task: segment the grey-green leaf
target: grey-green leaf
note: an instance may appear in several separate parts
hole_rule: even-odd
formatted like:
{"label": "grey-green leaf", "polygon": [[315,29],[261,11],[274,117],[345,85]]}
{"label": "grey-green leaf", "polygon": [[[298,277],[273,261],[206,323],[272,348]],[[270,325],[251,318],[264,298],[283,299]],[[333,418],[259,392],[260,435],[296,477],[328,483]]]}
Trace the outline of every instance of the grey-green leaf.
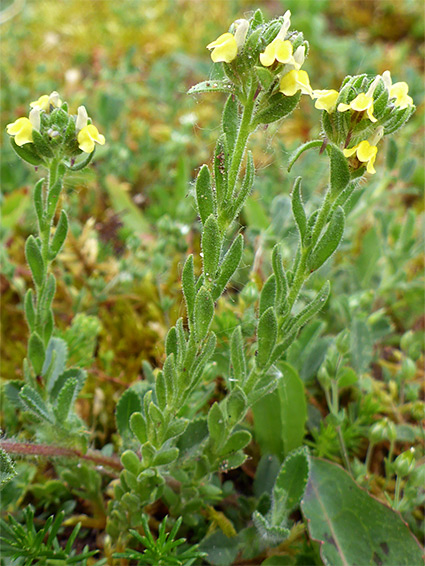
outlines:
{"label": "grey-green leaf", "polygon": [[14,464],[7,452],[0,448],[0,490],[16,476],[17,474]]}
{"label": "grey-green leaf", "polygon": [[35,317],[34,298],[34,294],[32,289],[28,289],[25,295],[25,299],[24,303],[25,309],[25,314],[28,325],[31,332],[33,331],[35,322]]}
{"label": "grey-green leaf", "polygon": [[58,421],[63,424],[67,421],[69,414],[77,397],[79,384],[77,378],[69,378],[65,383],[61,390],[59,392],[56,404],[54,408],[54,413]]}
{"label": "grey-green leaf", "polygon": [[68,229],[68,220],[66,212],[62,210],[54,235],[51,242],[50,251],[50,255],[51,259],[54,259],[60,251],[65,241],[67,235]]}
{"label": "grey-green leaf", "polygon": [[221,238],[220,231],[217,220],[212,213],[208,218],[204,226],[204,230],[202,236],[203,267],[204,276],[206,280],[210,279],[214,280],[218,266],[221,248]]}
{"label": "grey-green leaf", "polygon": [[294,186],[292,193],[292,209],[293,215],[299,231],[301,242],[304,243],[307,224],[307,219],[302,200],[301,191],[301,177],[297,177],[295,181]]}
{"label": "grey-green leaf", "polygon": [[226,287],[226,286],[235,272],[239,265],[242,257],[243,252],[244,242],[242,234],[239,234],[235,239],[226,254],[219,268],[218,273],[212,292],[213,300],[217,300],[220,296]]}
{"label": "grey-green leaf", "polygon": [[328,227],[311,253],[308,265],[310,271],[314,271],[321,267],[326,260],[333,254],[338,247],[341,241],[343,235],[345,223],[345,215],[342,208],[338,207],[334,212],[329,223]]}
{"label": "grey-green leaf", "polygon": [[342,151],[339,148],[332,144],[328,144],[326,148],[330,159],[330,187],[332,195],[336,196],[342,192],[348,184],[350,180],[350,176],[348,162]]}
{"label": "grey-green leaf", "polygon": [[263,314],[260,319],[258,327],[258,350],[256,358],[256,366],[260,369],[265,368],[269,361],[277,338],[277,323],[273,308],[274,307],[269,307]]}
{"label": "grey-green leaf", "polygon": [[280,490],[279,506],[284,509],[285,515],[288,516],[293,509],[299,504],[303,496],[308,482],[310,470],[308,449],[305,446],[301,448],[290,452],[283,463],[275,482],[274,491]]}
{"label": "grey-green leaf", "polygon": [[216,92],[220,92],[229,93],[233,92],[234,88],[233,84],[228,80],[208,80],[199,83],[190,88],[187,94],[196,94]]}
{"label": "grey-green leaf", "polygon": [[246,366],[246,360],[244,350],[244,344],[242,336],[241,327],[237,326],[231,337],[231,343],[230,347],[231,353],[231,362],[233,370],[233,374],[235,382],[240,384],[244,382],[246,378],[247,369]]}
{"label": "grey-green leaf", "polygon": [[30,337],[28,345],[28,356],[31,363],[37,376],[41,375],[42,370],[46,354],[43,342],[40,336],[35,332],[33,332]]}
{"label": "grey-green leaf", "polygon": [[372,497],[355,483],[346,471],[337,465],[317,458],[311,458],[310,478],[301,506],[305,518],[312,538],[321,542],[320,551],[324,564],[335,566],[347,566],[355,564],[390,566],[419,566],[423,564],[423,551],[403,520],[398,514],[376,499]]}
{"label": "grey-green leaf", "polygon": [[210,292],[203,285],[196,296],[194,312],[195,322],[195,330],[196,338],[198,342],[202,341],[207,335],[213,319],[214,311],[214,304]]}
{"label": "grey-green leaf", "polygon": [[212,185],[210,172],[208,166],[204,164],[201,168],[196,179],[195,191],[199,215],[204,225],[209,216],[215,212],[215,200]]}
{"label": "grey-green leaf", "polygon": [[222,127],[225,134],[226,134],[228,145],[231,151],[235,144],[236,139],[237,135],[238,125],[238,102],[236,96],[230,95],[225,105],[222,118]]}
{"label": "grey-green leaf", "polygon": [[127,389],[121,396],[116,406],[115,413],[115,418],[118,431],[121,436],[124,437],[128,435],[130,431],[130,419],[133,414],[141,411],[141,400],[138,394],[133,389]]}
{"label": "grey-green leaf", "polygon": [[193,258],[192,254],[188,256],[188,257],[185,263],[182,274],[182,286],[186,304],[189,320],[193,321],[194,308],[195,302],[195,280]]}
{"label": "grey-green leaf", "polygon": [[30,235],[27,240],[25,246],[25,252],[26,258],[32,274],[35,283],[39,288],[43,283],[45,275],[45,263],[41,254],[41,252],[34,237]]}
{"label": "grey-green leaf", "polygon": [[274,274],[271,274],[265,282],[261,291],[260,300],[259,313],[260,318],[264,312],[270,307],[274,307],[276,298],[276,278]]}
{"label": "grey-green leaf", "polygon": [[19,393],[20,400],[28,411],[34,414],[42,420],[45,420],[53,424],[53,420],[51,416],[45,403],[41,397],[38,392],[28,385],[25,385]]}

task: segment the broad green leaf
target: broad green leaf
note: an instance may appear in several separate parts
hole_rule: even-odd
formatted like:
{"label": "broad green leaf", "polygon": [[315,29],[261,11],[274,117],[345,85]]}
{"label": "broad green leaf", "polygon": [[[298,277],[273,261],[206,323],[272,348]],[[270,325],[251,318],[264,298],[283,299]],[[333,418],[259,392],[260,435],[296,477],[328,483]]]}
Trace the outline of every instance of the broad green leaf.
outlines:
{"label": "broad green leaf", "polygon": [[226,441],[223,447],[220,451],[221,455],[225,455],[231,452],[235,452],[244,448],[251,440],[252,436],[248,431],[244,430],[240,430],[231,434],[231,435]]}
{"label": "broad green leaf", "polygon": [[221,408],[219,404],[216,401],[211,407],[208,413],[208,429],[210,437],[215,444],[219,445],[225,440],[224,436],[226,428],[225,417]]}
{"label": "broad green leaf", "polygon": [[300,99],[300,94],[299,92],[292,96],[285,96],[280,93],[273,95],[269,100],[270,104],[263,110],[257,113],[254,118],[254,124],[268,124],[278,120],[290,114],[296,107]]}
{"label": "broad green leaf", "polygon": [[115,418],[117,427],[119,434],[123,437],[129,434],[130,430],[130,419],[133,414],[141,411],[141,400],[138,394],[133,389],[127,389],[121,396],[116,406],[115,413]]}
{"label": "broad green leaf", "polygon": [[27,162],[34,166],[38,166],[44,163],[44,161],[37,153],[33,144],[26,144],[23,146],[18,146],[15,142],[13,138],[10,138],[10,142],[14,150],[18,156]]}
{"label": "broad green leaf", "polygon": [[156,377],[156,381],[155,388],[156,397],[160,410],[164,410],[167,405],[167,390],[164,376],[163,372],[159,371]]}
{"label": "broad green leaf", "polygon": [[235,426],[244,416],[247,409],[248,403],[247,399],[245,394],[239,385],[238,384],[229,394],[226,398],[226,405],[227,422],[229,427]]}
{"label": "broad green leaf", "polygon": [[30,337],[28,344],[28,357],[32,365],[37,376],[41,375],[43,366],[45,359],[46,354],[43,342],[37,332],[33,332]]}
{"label": "broad green leaf", "polygon": [[281,380],[279,380],[279,384],[273,392],[266,395],[252,406],[254,418],[254,427],[255,439],[259,446],[262,454],[271,454],[275,455],[282,461],[284,451],[281,424],[281,403],[278,388],[281,384]]}
{"label": "broad green leaf", "polygon": [[176,327],[172,326],[169,330],[166,337],[165,346],[166,354],[169,355],[172,353],[176,357],[177,357],[178,349],[178,344]]}
{"label": "broad green leaf", "polygon": [[45,275],[45,263],[41,254],[41,252],[34,237],[31,234],[26,241],[25,248],[25,252],[26,258],[32,274],[35,284],[40,287],[43,283]]}
{"label": "broad green leaf", "polygon": [[142,445],[146,443],[148,438],[147,433],[147,427],[146,420],[141,412],[135,412],[130,415],[130,421],[129,419],[130,428],[134,435],[136,436],[140,443]]}
{"label": "broad green leaf", "polygon": [[298,506],[304,494],[309,477],[309,456],[307,447],[303,447],[299,449],[291,451],[287,456],[280,470],[275,482],[274,491],[275,499],[279,501],[279,512],[286,517]]}
{"label": "broad green leaf", "polygon": [[60,179],[50,188],[47,197],[47,216],[50,220],[54,216],[56,209],[58,201],[62,188],[62,180]]}
{"label": "broad green leaf", "polygon": [[247,158],[245,175],[242,184],[241,188],[237,196],[235,203],[231,207],[231,212],[232,218],[239,214],[240,211],[251,192],[255,177],[255,168],[253,160],[252,152],[248,150],[247,154]]}
{"label": "broad green leaf", "polygon": [[207,221],[208,217],[215,212],[215,200],[212,188],[212,184],[210,172],[208,166],[204,164],[201,168],[196,179],[195,190],[199,215],[203,225]]}
{"label": "broad green leaf", "polygon": [[305,433],[305,426],[307,418],[307,407],[304,386],[296,370],[288,364],[284,362],[280,362],[278,367],[283,374],[283,376],[278,385],[277,390],[279,397],[281,413],[281,430],[284,452],[285,455],[302,445]]}
{"label": "broad green leaf", "polygon": [[400,515],[370,495],[356,484],[346,471],[337,465],[318,458],[311,458],[310,478],[301,505],[302,511],[307,522],[311,537],[321,543],[320,552],[325,564],[331,566],[371,565],[388,566],[420,566],[423,562],[423,551],[403,520]]}
{"label": "broad green leaf", "polygon": [[177,459],[179,455],[179,451],[177,447],[173,447],[168,449],[162,449],[157,453],[155,455],[153,459],[152,466],[159,466],[169,464]]}
{"label": "broad green leaf", "polygon": [[332,144],[328,144],[326,148],[330,159],[330,188],[332,196],[336,196],[342,192],[348,184],[350,180],[350,176],[348,162],[342,151],[339,148]]}

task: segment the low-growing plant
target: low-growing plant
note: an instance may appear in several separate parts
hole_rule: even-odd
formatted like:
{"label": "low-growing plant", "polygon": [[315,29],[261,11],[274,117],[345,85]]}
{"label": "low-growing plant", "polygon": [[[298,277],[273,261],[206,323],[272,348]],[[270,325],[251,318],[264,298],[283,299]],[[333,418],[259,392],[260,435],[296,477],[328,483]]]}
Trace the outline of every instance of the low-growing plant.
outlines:
{"label": "low-growing plant", "polygon": [[[299,509],[310,532],[304,552],[309,563],[320,563],[313,540],[321,541],[320,554],[325,564],[420,564],[421,549],[401,518],[354,483],[368,476],[370,451],[362,468],[357,457],[364,428],[373,424],[373,406],[359,402],[351,412],[340,405],[341,391],[356,384],[366,367],[362,357],[372,346],[372,333],[384,320],[354,320],[352,326],[332,340],[318,339],[323,329],[311,322],[326,305],[332,281],[320,281],[321,269],[339,249],[350,214],[360,197],[366,174],[374,175],[376,155],[385,137],[397,132],[416,110],[405,82],[393,83],[390,74],[345,76],[338,91],[313,89],[303,65],[310,47],[302,33],[291,29],[290,14],[267,22],[259,9],[248,19],[235,20],[228,31],[207,46],[216,67],[213,78],[193,86],[188,94],[222,93],[226,95],[220,130],[212,161],[201,166],[192,191],[200,221],[200,252],[186,257],[180,277],[186,313],[167,331],[162,369],[143,364],[145,379],[125,390],[116,406],[118,458],[108,446],[94,451],[88,426],[76,412],[76,401],[84,386],[98,324],[97,319],[80,316],[69,330],[55,333],[53,303],[57,283],[51,266],[61,252],[69,229],[62,184],[65,176],[88,166],[96,145],[106,143],[82,105],[73,116],[56,91],[31,103],[29,118],[21,117],[6,127],[14,150],[24,161],[48,171],[48,178],[39,180],[33,191],[33,205],[39,230],[26,241],[25,254],[35,286],[25,294],[24,309],[30,333],[22,380],[7,381],[4,389],[8,398],[24,416],[23,438],[0,440],[4,483],[14,481],[13,453],[51,458],[57,475],[94,510],[96,528],[106,529],[104,548],[108,561],[129,559],[141,564],[232,564],[238,555],[244,560],[261,560],[263,564],[296,564],[289,546],[306,535]],[[317,160],[328,160],[329,174],[324,196],[318,208],[304,206],[301,177],[295,178],[290,199],[297,235],[297,252],[289,259],[278,242],[272,249],[269,275],[259,292],[252,280],[238,293],[243,305],[241,317],[217,339],[217,319],[223,322],[220,303],[244,258],[244,228],[238,221],[253,188],[256,172],[253,156],[247,147],[252,134],[284,119],[296,110],[302,96],[309,96],[321,112],[322,136],[304,144],[289,157],[288,171],[306,151],[317,151]],[[20,526],[14,518],[2,523],[2,537],[13,564],[30,564],[33,558],[77,563],[70,544],[61,550],[56,539],[64,514],[48,519],[38,534],[33,526],[34,512],[27,506]],[[418,473],[414,451],[407,450],[394,459],[395,434],[387,420],[377,422],[371,432],[370,449],[383,439],[392,442],[386,463],[388,482],[396,474],[393,508],[412,511],[401,495],[412,496],[405,478]],[[330,413],[313,434],[310,443],[325,460],[311,455],[304,442],[307,413],[304,387],[296,368],[309,354],[313,369],[306,369],[306,381],[317,373]],[[230,471],[247,465],[253,434],[266,451],[256,469],[254,495],[238,496]],[[78,488],[79,471],[63,465],[69,460],[84,460],[81,476],[87,484]],[[399,379],[403,391],[413,363],[407,355]],[[165,508],[169,516],[157,527],[152,519]],[[11,553],[21,539],[30,550]],[[101,498],[102,484],[109,497],[107,508]],[[221,377],[221,391],[215,391],[215,377]],[[333,458],[343,462],[347,472],[331,462]],[[132,550],[134,538],[145,551]],[[238,515],[228,508],[227,501],[238,507]],[[87,529],[91,522],[83,515],[80,520]],[[76,365],[67,368],[68,353]],[[181,529],[186,538],[174,540]]]}

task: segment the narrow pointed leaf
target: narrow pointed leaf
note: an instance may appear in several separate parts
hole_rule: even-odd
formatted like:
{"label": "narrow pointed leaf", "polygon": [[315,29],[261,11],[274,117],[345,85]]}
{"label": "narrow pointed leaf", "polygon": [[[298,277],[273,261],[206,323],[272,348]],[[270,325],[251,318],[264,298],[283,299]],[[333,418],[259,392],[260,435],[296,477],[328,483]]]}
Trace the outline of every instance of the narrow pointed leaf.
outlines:
{"label": "narrow pointed leaf", "polygon": [[203,165],[200,170],[196,179],[195,191],[199,215],[203,224],[207,221],[208,217],[215,212],[215,200],[212,188],[212,184],[210,172],[207,165]]}
{"label": "narrow pointed leaf", "polygon": [[269,362],[277,337],[277,323],[273,308],[274,307],[269,307],[260,318],[258,329],[258,350],[256,358],[256,365],[259,369],[263,369]]}
{"label": "narrow pointed leaf", "polygon": [[310,271],[314,271],[321,267],[326,260],[335,252],[339,245],[343,236],[345,223],[345,215],[342,208],[338,207],[332,215],[330,222],[324,233],[311,253],[308,264]]}
{"label": "narrow pointed leaf", "polygon": [[30,235],[27,240],[25,246],[25,253],[28,264],[31,270],[32,276],[36,285],[40,287],[43,283],[45,275],[45,263],[41,254],[41,252],[34,237]]}

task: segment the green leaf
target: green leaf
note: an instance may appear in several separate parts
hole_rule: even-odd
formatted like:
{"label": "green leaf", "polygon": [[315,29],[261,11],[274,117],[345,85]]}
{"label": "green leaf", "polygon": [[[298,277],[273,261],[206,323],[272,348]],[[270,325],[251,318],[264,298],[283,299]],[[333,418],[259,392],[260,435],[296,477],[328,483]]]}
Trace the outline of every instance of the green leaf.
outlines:
{"label": "green leaf", "polygon": [[255,71],[262,86],[263,86],[264,90],[268,90],[269,88],[272,84],[275,79],[275,75],[267,68],[258,66],[255,66]]}
{"label": "green leaf", "polygon": [[312,148],[319,147],[323,146],[323,140],[314,140],[307,142],[299,147],[289,156],[288,165],[288,171],[289,173],[294,164],[303,153],[308,150]]}
{"label": "green leaf", "polygon": [[288,289],[288,285],[286,277],[283,266],[282,257],[280,252],[280,248],[278,244],[276,244],[273,249],[272,256],[272,264],[274,273],[276,280],[276,300],[275,298],[276,309],[279,314],[283,313],[285,309],[285,301],[287,294]]}
{"label": "green leaf", "polygon": [[59,392],[57,399],[56,405],[54,408],[54,413],[59,423],[64,424],[67,420],[70,412],[77,397],[79,384],[77,378],[69,378],[66,382],[62,388]]}
{"label": "green leaf", "polygon": [[223,131],[226,135],[226,138],[228,143],[228,147],[229,147],[231,151],[235,144],[237,136],[239,118],[238,113],[238,102],[236,97],[232,93],[228,98],[223,111],[222,120],[222,125]]}
{"label": "green leaf", "polygon": [[186,304],[189,320],[193,321],[194,310],[195,300],[195,280],[193,259],[193,255],[191,253],[188,257],[185,263],[182,274],[182,286]]}
{"label": "green leaf", "polygon": [[247,157],[246,168],[244,178],[242,183],[241,188],[233,205],[231,205],[231,217],[233,218],[238,215],[242,208],[246,200],[249,196],[251,192],[253,185],[255,177],[255,168],[252,153],[251,151],[247,151]]}
{"label": "green leaf", "polygon": [[195,191],[199,215],[203,224],[205,224],[209,216],[215,212],[215,200],[212,188],[210,172],[208,166],[204,164],[201,168],[196,179]]}
{"label": "green leaf", "polygon": [[0,448],[0,490],[16,476],[17,474],[14,464],[7,452]]}
{"label": "green leaf", "polygon": [[17,155],[25,161],[32,165],[37,166],[44,164],[44,160],[38,155],[33,144],[26,144],[23,146],[18,146],[15,142],[13,138],[10,138],[10,142],[13,148]]}
{"label": "green leaf", "polygon": [[214,301],[220,297],[239,265],[243,254],[244,240],[242,234],[239,234],[235,239],[226,254],[218,270],[218,274],[212,290],[212,297]]}
{"label": "green leaf", "polygon": [[307,447],[303,447],[299,449],[291,451],[286,458],[277,476],[274,488],[275,496],[278,500],[279,511],[287,517],[299,504],[302,499],[308,482],[310,466],[309,461],[309,456]]}
{"label": "green leaf", "polygon": [[33,332],[30,337],[28,345],[28,357],[32,365],[37,376],[40,376],[41,374],[46,354],[43,342],[37,332]]}
{"label": "green leaf", "polygon": [[42,178],[36,184],[33,191],[33,201],[40,229],[42,229],[44,225],[43,199],[43,185],[46,179]]}
{"label": "green leaf", "polygon": [[292,96],[286,96],[279,92],[269,98],[269,104],[265,109],[260,111],[254,116],[254,125],[263,124],[268,124],[278,120],[290,114],[296,107],[300,99],[301,93],[299,92]]}
{"label": "green leaf", "polygon": [[48,158],[52,158],[54,155],[47,140],[45,136],[41,135],[37,130],[33,129],[32,132],[33,142],[37,153]]}
{"label": "green leaf", "polygon": [[25,315],[29,328],[31,332],[34,330],[35,318],[34,297],[33,289],[28,289],[25,295],[24,305],[25,309]]}
{"label": "green leaf", "polygon": [[277,389],[279,397],[281,412],[281,432],[284,450],[285,455],[302,445],[305,433],[305,427],[307,419],[307,406],[305,394],[304,385],[297,372],[293,367],[284,362],[280,362],[278,367],[283,374],[283,378],[279,382]]}
{"label": "green leaf", "polygon": [[302,178],[298,176],[295,181],[294,186],[292,193],[292,210],[295,221],[297,225],[300,236],[301,242],[304,244],[307,225],[307,219],[302,200],[301,191],[301,184]]}
{"label": "green leaf", "polygon": [[308,264],[310,271],[314,271],[321,267],[326,260],[333,254],[338,247],[343,236],[345,223],[345,215],[342,208],[338,207],[334,212],[327,228],[311,253]]}
{"label": "green leaf", "polygon": [[41,397],[38,392],[28,385],[26,385],[20,390],[19,397],[26,410],[32,413],[42,420],[44,420],[52,424],[53,424],[53,420],[51,416],[45,403]]}
{"label": "green leaf", "polygon": [[217,92],[223,92],[228,94],[234,92],[234,87],[232,83],[228,80],[207,80],[199,83],[190,88],[187,94],[195,94]]}
{"label": "green leaf", "polygon": [[208,218],[204,226],[202,237],[203,267],[204,276],[206,280],[214,280],[216,275],[220,256],[222,237],[221,239],[220,230],[215,216],[212,213]]}
{"label": "green leaf", "polygon": [[226,426],[225,417],[221,408],[219,404],[216,401],[211,407],[208,413],[207,423],[210,437],[214,444],[218,445],[222,444],[225,440],[225,436]]}
{"label": "green leaf", "polygon": [[[313,300],[297,315],[292,319],[285,331],[285,340],[291,336],[296,332],[322,309],[329,295],[330,289],[330,284],[328,280],[322,287]],[[273,356],[273,360],[278,359]]]}
{"label": "green leaf", "polygon": [[65,210],[62,210],[60,216],[60,217],[53,236],[50,247],[50,259],[54,259],[60,251],[66,239],[68,231],[68,218]]}
{"label": "green leaf", "polygon": [[332,196],[336,196],[344,190],[350,181],[350,174],[347,160],[342,151],[333,144],[328,144],[326,147],[330,160],[330,188]]}
{"label": "green leaf", "polygon": [[187,382],[179,383],[178,374],[175,364],[175,358],[174,354],[169,354],[166,359],[163,366],[163,373],[166,396],[170,404],[174,400],[175,391],[178,387],[179,395],[187,387]]}
{"label": "green leaf", "polygon": [[195,323],[195,333],[197,342],[201,342],[207,335],[211,325],[214,314],[214,304],[210,293],[205,286],[202,286],[197,295],[195,301],[194,313]]}
{"label": "green leaf", "polygon": [[236,386],[230,393],[226,398],[225,404],[227,417],[227,421],[229,428],[234,427],[237,423],[241,421],[245,414],[248,407],[248,402],[247,398],[245,394],[239,385]]}
{"label": "green leaf", "polygon": [[121,454],[121,462],[126,469],[130,472],[136,476],[140,473],[141,468],[142,468],[140,459],[134,451],[130,450],[127,450]]}
{"label": "green leaf", "polygon": [[216,196],[218,205],[221,205],[227,193],[228,181],[228,152],[225,133],[217,139],[214,157],[214,176],[216,191]]}
{"label": "green leaf", "polygon": [[312,457],[309,482],[301,506],[303,514],[307,522],[311,537],[321,542],[320,551],[325,565],[346,566],[356,564],[388,566],[411,566],[423,564],[423,552],[419,544],[410,532],[406,524],[398,514],[371,496],[354,482],[347,472],[337,465]]}
{"label": "green leaf", "polygon": [[273,349],[276,342],[277,334],[277,323],[273,308],[272,306],[264,312],[259,321],[257,335],[258,333],[258,352],[255,360],[256,366],[260,369],[265,368],[270,360]]}
{"label": "green leaf", "polygon": [[159,371],[156,377],[156,381],[155,388],[156,397],[159,407],[162,411],[166,408],[167,404],[167,391],[165,379],[163,373],[164,372]]}
{"label": "green leaf", "polygon": [[52,338],[50,341],[46,350],[46,355],[42,371],[43,376],[45,376],[47,383],[47,390],[51,393],[59,377],[63,374],[68,356],[68,348],[67,344],[63,339],[57,338]]}
{"label": "green leaf", "polygon": [[169,330],[166,337],[165,346],[166,354],[168,355],[172,353],[173,353],[175,357],[177,357],[178,349],[177,333],[175,325],[169,329]]}
{"label": "green leaf", "polygon": [[45,263],[41,254],[41,252],[34,237],[31,235],[26,239],[25,250],[26,259],[31,270],[32,276],[36,285],[40,287],[43,283],[45,275]]}
{"label": "green leaf", "polygon": [[67,166],[67,170],[68,169],[72,171],[79,171],[85,168],[92,160],[95,154],[97,148],[93,148],[95,149],[90,153],[84,156],[84,157],[81,161],[77,161],[75,164]]}
{"label": "green leaf", "polygon": [[276,295],[276,278],[274,274],[271,274],[265,282],[261,291],[260,298],[259,313],[260,318],[264,312],[270,307],[274,307],[275,303]]}
{"label": "green leaf", "polygon": [[118,432],[123,437],[127,436],[130,432],[130,420],[133,414],[141,411],[141,400],[138,394],[129,387],[121,396],[116,405],[115,414],[115,419]]}
{"label": "green leaf", "polygon": [[240,384],[244,382],[247,374],[246,361],[244,349],[244,343],[243,341],[241,327],[237,326],[231,337],[231,344],[230,348],[231,358],[231,363],[233,371],[233,378],[235,382]]}
{"label": "green leaf", "polygon": [[245,430],[240,430],[235,432],[228,438],[220,452],[221,455],[225,455],[231,452],[235,452],[242,449],[249,444],[252,438],[251,434]]}
{"label": "green leaf", "polygon": [[169,464],[176,460],[179,455],[179,451],[177,447],[173,447],[168,449],[162,449],[157,453],[155,455],[152,462],[152,466],[159,466]]}
{"label": "green leaf", "polygon": [[62,189],[62,179],[60,179],[51,187],[48,193],[47,198],[47,216],[50,220],[54,216],[58,202],[59,197]]}
{"label": "green leaf", "polygon": [[142,445],[146,443],[148,439],[147,430],[147,426],[146,421],[144,417],[141,412],[131,413],[130,420],[130,428],[134,435],[136,436],[140,443]]}

